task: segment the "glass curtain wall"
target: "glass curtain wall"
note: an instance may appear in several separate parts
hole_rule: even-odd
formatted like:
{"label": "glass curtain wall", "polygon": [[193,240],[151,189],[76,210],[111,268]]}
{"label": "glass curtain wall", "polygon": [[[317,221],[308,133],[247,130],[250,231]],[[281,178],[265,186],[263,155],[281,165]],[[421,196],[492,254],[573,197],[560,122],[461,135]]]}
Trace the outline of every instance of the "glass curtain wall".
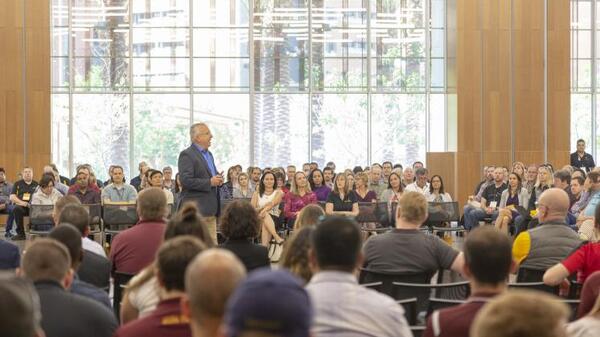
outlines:
{"label": "glass curtain wall", "polygon": [[600,1],[594,0],[570,0],[571,6],[571,109],[571,150],[575,151],[577,139],[584,139],[587,144],[586,152],[592,153],[597,159],[598,137],[597,113],[598,109],[597,102],[599,70],[598,65],[598,22]]}
{"label": "glass curtain wall", "polygon": [[188,128],[192,123],[202,121],[210,125],[214,138],[212,149],[218,166],[224,170],[232,164],[271,166],[333,161],[341,168],[388,160],[405,164],[425,159],[425,151],[444,151],[446,147],[446,79],[446,9],[443,0],[52,0],[52,157],[63,173],[72,174],[75,166],[84,163],[92,164],[101,179],[106,179],[108,165],[117,164],[135,176],[138,162],[144,160],[152,167],[176,166],[178,153],[189,144]]}

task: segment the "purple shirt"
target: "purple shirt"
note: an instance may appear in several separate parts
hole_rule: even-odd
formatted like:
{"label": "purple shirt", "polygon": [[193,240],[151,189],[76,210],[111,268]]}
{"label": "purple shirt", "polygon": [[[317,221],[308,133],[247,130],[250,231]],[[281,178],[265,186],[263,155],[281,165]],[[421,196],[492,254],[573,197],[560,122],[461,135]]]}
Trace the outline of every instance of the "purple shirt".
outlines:
{"label": "purple shirt", "polygon": [[317,198],[313,192],[308,192],[302,197],[291,192],[285,195],[285,202],[284,213],[286,218],[290,219],[296,217],[296,213],[300,211],[303,207],[309,204],[317,204]]}
{"label": "purple shirt", "polygon": [[358,202],[372,202],[373,200],[377,200],[377,195],[374,191],[370,190],[369,190],[363,199],[358,192],[354,191],[355,194]]}
{"label": "purple shirt", "polygon": [[323,185],[319,187],[314,189],[313,192],[315,194],[318,201],[326,201],[328,196],[332,189],[325,185]]}

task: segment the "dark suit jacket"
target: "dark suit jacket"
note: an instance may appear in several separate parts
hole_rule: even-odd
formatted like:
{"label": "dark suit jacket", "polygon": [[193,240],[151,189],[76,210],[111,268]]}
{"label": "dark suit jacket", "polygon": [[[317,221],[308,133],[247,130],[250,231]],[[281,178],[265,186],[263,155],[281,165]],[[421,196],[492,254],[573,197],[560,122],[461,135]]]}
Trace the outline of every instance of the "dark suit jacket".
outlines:
{"label": "dark suit jacket", "polygon": [[10,270],[18,268],[20,264],[20,254],[18,246],[10,242],[4,240],[0,240],[0,270]]}
{"label": "dark suit jacket", "polygon": [[115,315],[107,308],[101,304],[87,298],[67,292],[59,283],[52,281],[40,281],[35,283],[35,287],[38,293],[40,300],[42,316],[42,327],[47,337],[111,337],[116,329],[118,325]]}
{"label": "dark suit jacket", "polygon": [[246,268],[248,272],[261,267],[270,267],[270,260],[268,256],[268,249],[263,246],[255,244],[247,240],[228,240],[219,247],[220,248],[227,249],[234,253],[242,262]]}
{"label": "dark suit jacket", "polygon": [[576,151],[575,153],[571,153],[570,158],[570,164],[571,166],[579,168],[584,167],[587,172],[591,171],[595,166],[595,163],[593,158],[591,154],[587,153],[585,153],[581,161]]}
{"label": "dark suit jacket", "polygon": [[84,250],[84,256],[78,271],[78,275],[80,280],[88,283],[101,289],[106,289],[109,285],[111,266],[110,261],[106,258],[86,250]]}
{"label": "dark suit jacket", "polygon": [[200,152],[192,145],[181,152],[178,159],[178,169],[182,186],[182,190],[180,196],[179,206],[188,201],[192,201],[196,202],[202,216],[218,216],[219,212],[219,188],[211,186],[210,181],[212,176],[208,164]]}

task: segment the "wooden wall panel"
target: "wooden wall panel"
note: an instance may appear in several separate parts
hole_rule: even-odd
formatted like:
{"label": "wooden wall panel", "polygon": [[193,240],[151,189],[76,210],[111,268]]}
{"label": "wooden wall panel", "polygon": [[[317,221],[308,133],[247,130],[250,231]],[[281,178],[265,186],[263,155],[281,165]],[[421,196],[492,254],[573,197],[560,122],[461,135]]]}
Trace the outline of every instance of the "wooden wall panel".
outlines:
{"label": "wooden wall panel", "polygon": [[426,156],[426,160],[429,172],[430,179],[434,175],[440,175],[444,182],[445,191],[451,195],[454,201],[458,194],[455,185],[456,180],[457,168],[456,153],[454,152],[429,152]]}
{"label": "wooden wall panel", "polygon": [[0,120],[2,124],[2,132],[0,132],[0,165],[6,169],[8,178],[12,180],[22,164],[23,156],[23,140],[24,136],[23,113],[23,52],[22,40],[23,32],[23,0],[4,0],[0,12]]}
{"label": "wooden wall panel", "polygon": [[6,169],[8,178],[13,181],[24,165],[33,166],[36,179],[41,172],[42,167],[50,161],[50,61],[49,0],[3,0],[0,12],[0,124],[2,128],[0,135],[0,165]]}
{"label": "wooden wall panel", "polygon": [[548,161],[559,167],[569,164],[570,133],[565,131],[570,125],[570,35],[570,6],[569,1],[559,0],[548,0],[548,106]]}

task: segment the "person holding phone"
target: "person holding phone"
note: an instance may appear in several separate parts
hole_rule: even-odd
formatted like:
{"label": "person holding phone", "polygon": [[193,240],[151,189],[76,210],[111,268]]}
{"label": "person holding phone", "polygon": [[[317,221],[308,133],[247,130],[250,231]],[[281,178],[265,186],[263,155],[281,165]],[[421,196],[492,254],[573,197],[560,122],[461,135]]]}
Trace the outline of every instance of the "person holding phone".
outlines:
{"label": "person holding phone", "polygon": [[217,243],[217,239],[216,226],[217,218],[220,214],[220,186],[224,183],[223,172],[219,172],[216,167],[212,153],[209,150],[213,136],[207,124],[203,123],[195,123],[190,128],[190,133],[191,145],[180,153],[178,160],[178,167],[182,188],[180,198],[179,207],[187,202],[194,202],[198,207],[207,224],[209,232],[215,244]]}

